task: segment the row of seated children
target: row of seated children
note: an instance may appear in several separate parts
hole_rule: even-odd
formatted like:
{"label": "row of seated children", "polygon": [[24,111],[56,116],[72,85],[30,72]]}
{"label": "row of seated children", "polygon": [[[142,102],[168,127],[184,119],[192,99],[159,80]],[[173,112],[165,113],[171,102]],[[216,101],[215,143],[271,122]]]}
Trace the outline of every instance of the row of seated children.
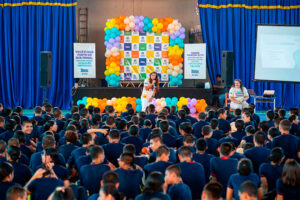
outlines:
{"label": "row of seated children", "polygon": [[[33,199],[47,199],[58,186],[66,185],[71,188],[77,199],[97,199],[101,188],[114,189],[121,198],[134,199],[146,199],[150,196],[146,189],[148,180],[153,176],[161,176],[162,188],[159,193],[150,195],[163,195],[167,198],[176,199],[201,199],[205,190],[205,184],[211,181],[218,181],[222,188],[219,194],[223,197],[239,199],[238,191],[242,183],[249,180],[257,186],[257,198],[264,196],[276,196],[277,191],[277,198],[292,199],[299,193],[299,160],[298,117],[295,110],[287,120],[282,115],[279,122],[276,117],[276,111],[267,111],[267,121],[260,121],[258,116],[253,113],[253,109],[236,110],[233,117],[225,109],[209,110],[205,113],[199,113],[198,120],[189,114],[189,109],[185,106],[175,114],[174,109],[166,107],[159,113],[155,113],[155,107],[150,105],[147,112],[136,113],[128,104],[128,112],[117,116],[112,106],[107,106],[104,114],[100,115],[100,109],[91,107],[87,109],[83,105],[72,107],[70,114],[63,116],[59,109],[47,104],[42,107],[35,107],[35,116],[30,120],[23,115],[21,106],[12,111],[7,108],[1,109],[0,125],[3,129],[0,135],[0,161],[5,169],[1,179],[3,185],[1,193],[4,200],[8,187],[16,183],[27,189]],[[111,171],[118,175],[118,187],[101,187],[104,174]],[[145,187],[141,195],[141,186]]]}

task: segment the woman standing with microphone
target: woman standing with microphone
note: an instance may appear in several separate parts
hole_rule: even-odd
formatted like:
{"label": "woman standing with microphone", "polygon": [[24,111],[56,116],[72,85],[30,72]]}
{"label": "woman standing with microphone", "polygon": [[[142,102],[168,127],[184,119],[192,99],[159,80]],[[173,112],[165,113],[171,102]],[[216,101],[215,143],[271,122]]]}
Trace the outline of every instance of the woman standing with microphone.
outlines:
{"label": "woman standing with microphone", "polygon": [[159,90],[159,80],[158,76],[156,72],[152,72],[149,77],[150,78],[145,79],[144,84],[144,85],[141,98],[142,102],[142,111],[145,111],[148,105],[152,102],[153,98],[155,95]]}

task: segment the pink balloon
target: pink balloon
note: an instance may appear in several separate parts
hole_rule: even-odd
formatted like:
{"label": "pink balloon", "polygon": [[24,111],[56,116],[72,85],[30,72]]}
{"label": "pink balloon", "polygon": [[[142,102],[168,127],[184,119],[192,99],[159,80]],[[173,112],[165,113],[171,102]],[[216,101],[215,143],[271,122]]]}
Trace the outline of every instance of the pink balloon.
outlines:
{"label": "pink balloon", "polygon": [[189,102],[187,105],[187,106],[190,110],[193,106],[192,103]]}
{"label": "pink balloon", "polygon": [[191,108],[190,111],[191,114],[195,114],[196,113],[196,109],[195,108]]}
{"label": "pink balloon", "polygon": [[197,102],[197,101],[194,97],[191,101],[191,102],[194,106]]}

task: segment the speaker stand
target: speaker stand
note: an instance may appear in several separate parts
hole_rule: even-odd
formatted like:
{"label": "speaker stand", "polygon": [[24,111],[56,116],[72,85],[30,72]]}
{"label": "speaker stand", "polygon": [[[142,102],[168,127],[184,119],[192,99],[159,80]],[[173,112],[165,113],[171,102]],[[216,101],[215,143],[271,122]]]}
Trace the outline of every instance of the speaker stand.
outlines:
{"label": "speaker stand", "polygon": [[49,102],[47,98],[47,87],[44,87],[44,97],[43,104],[48,103],[49,103]]}

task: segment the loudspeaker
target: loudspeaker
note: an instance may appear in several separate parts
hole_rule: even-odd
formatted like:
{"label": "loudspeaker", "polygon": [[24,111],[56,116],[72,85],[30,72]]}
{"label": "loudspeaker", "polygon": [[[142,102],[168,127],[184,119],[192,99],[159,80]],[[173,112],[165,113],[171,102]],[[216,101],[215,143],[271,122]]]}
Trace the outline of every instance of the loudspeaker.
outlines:
{"label": "loudspeaker", "polygon": [[226,87],[231,87],[233,84],[233,64],[234,60],[233,53],[232,51],[222,51],[222,64],[221,75],[222,85]]}
{"label": "loudspeaker", "polygon": [[51,87],[51,83],[52,65],[52,52],[46,51],[41,51],[40,54],[40,87]]}

